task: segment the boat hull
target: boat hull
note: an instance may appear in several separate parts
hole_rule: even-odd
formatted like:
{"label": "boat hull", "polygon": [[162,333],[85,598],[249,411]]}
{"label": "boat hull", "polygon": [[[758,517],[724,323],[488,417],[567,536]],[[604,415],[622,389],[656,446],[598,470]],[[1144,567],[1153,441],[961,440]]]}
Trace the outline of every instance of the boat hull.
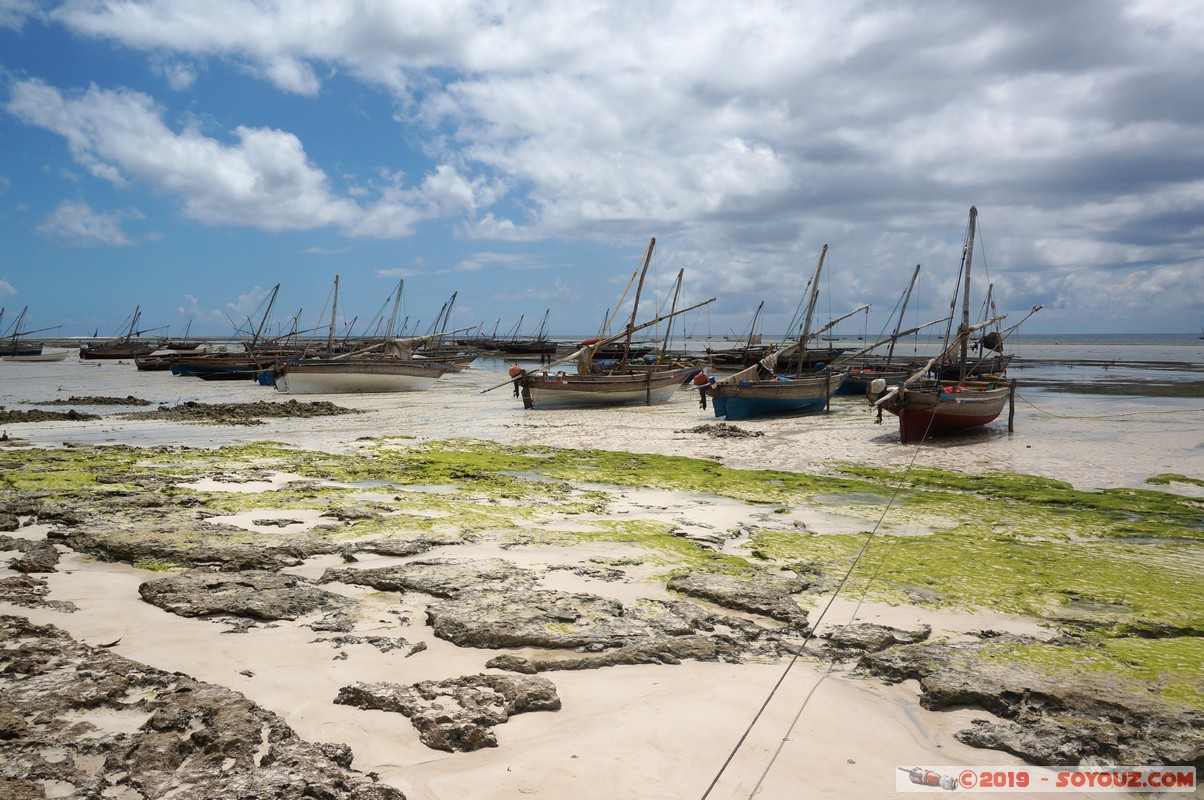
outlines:
{"label": "boat hull", "polygon": [[521,383],[525,408],[546,408],[589,407],[643,404],[648,405],[665,403],[672,399],[686,378],[696,370],[682,369],[663,372],[645,371],[612,375],[578,375],[574,374],[554,375],[530,375]]}
{"label": "boat hull", "polygon": [[768,417],[799,415],[823,412],[827,407],[831,396],[836,393],[846,378],[847,373],[843,372],[831,376],[757,381],[743,381],[728,384],[718,383],[711,385],[707,390],[716,417],[724,417],[730,421]]}
{"label": "boat hull", "polygon": [[172,374],[179,377],[198,377],[203,379],[216,380],[228,379],[221,376],[230,376],[229,379],[251,378],[263,369],[270,369],[274,361],[268,360],[262,361],[242,359],[233,359],[217,357],[211,359],[199,358],[171,360],[168,367]]}
{"label": "boat hull", "polygon": [[0,356],[6,357],[13,356],[39,356],[43,351],[43,345],[39,343],[11,342],[0,343]]}
{"label": "boat hull", "polygon": [[66,359],[68,352],[64,350],[58,351],[45,351],[35,354],[3,355],[0,359],[6,362],[27,363],[50,362],[61,361]]}
{"label": "boat hull", "polygon": [[1011,387],[977,388],[958,386],[943,386],[939,389],[904,390],[886,403],[887,410],[899,418],[900,442],[908,443],[985,426],[998,418],[1009,401]]}
{"label": "boat hull", "polygon": [[130,359],[148,356],[156,350],[160,348],[156,345],[140,345],[136,344],[124,345],[109,345],[102,344],[92,346],[86,345],[81,347],[79,351],[79,358],[85,360],[114,359]]}
{"label": "boat hull", "polygon": [[907,371],[864,369],[852,369],[836,395],[851,395],[862,396],[866,395],[874,379],[882,379],[889,385],[896,385],[904,382],[910,377],[911,373]]}
{"label": "boat hull", "polygon": [[317,361],[309,363],[303,361],[295,364],[284,363],[275,370],[277,392],[293,394],[386,393],[426,390],[451,369],[445,365],[427,365],[413,362],[393,363],[382,361]]}

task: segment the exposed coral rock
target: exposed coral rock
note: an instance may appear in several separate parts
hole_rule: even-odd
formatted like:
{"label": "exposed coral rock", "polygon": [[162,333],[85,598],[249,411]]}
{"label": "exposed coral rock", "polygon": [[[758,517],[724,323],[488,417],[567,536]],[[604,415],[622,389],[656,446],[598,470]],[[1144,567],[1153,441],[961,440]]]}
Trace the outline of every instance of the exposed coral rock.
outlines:
{"label": "exposed coral rock", "polygon": [[[45,798],[45,782],[62,782],[75,787],[75,797],[170,797],[180,800],[213,800],[217,798],[274,798],[278,800],[405,800],[401,792],[349,769],[350,754],[345,746],[316,745],[301,740],[280,717],[257,706],[237,692],[138,664],[109,651],[86,647],[56,628],[34,625],[20,617],[0,616],[0,728],[13,734],[0,737],[0,798]],[[86,710],[100,713],[93,720],[120,720],[120,724],[100,728],[79,715]]]}
{"label": "exposed coral rock", "polygon": [[446,751],[470,751],[497,746],[496,736],[492,728],[507,721],[512,715],[533,711],[560,710],[561,704],[554,685],[544,677],[479,674],[440,681],[426,681],[410,686],[381,683],[352,685],[341,689],[335,702],[362,708],[402,713],[409,718],[425,744],[431,748]]}

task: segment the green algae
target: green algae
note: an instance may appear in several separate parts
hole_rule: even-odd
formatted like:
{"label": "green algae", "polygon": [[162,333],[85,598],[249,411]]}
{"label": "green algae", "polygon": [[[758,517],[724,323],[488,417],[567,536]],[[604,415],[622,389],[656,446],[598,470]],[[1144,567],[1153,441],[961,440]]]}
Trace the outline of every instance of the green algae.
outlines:
{"label": "green algae", "polygon": [[1169,485],[1175,483],[1187,485],[1204,486],[1204,478],[1195,478],[1173,473],[1165,473],[1149,477],[1146,482],[1155,485]]}
{"label": "green algae", "polygon": [[1162,639],[1106,639],[1096,643],[1071,644],[1017,643],[990,643],[978,655],[986,662],[1005,665],[1014,664],[1037,670],[1052,678],[1062,680],[1072,686],[1084,672],[1105,677],[1123,691],[1139,696],[1153,693],[1169,705],[1204,710],[1204,683],[1200,679],[1201,665],[1204,661],[1204,639],[1197,637],[1179,637]]}
{"label": "green algae", "polygon": [[[1092,667],[1137,682],[1153,682],[1162,696],[1190,705],[1200,699],[1185,687],[1200,675],[1199,631],[1204,629],[1204,501],[1165,490],[1123,489],[1083,492],[1059,480],[1004,473],[973,475],[927,469],[900,472],[846,464],[834,475],[731,469],[703,459],[528,446],[512,447],[461,439],[431,442],[391,437],[357,442],[347,453],[318,452],[266,441],[212,449],[105,447],[7,450],[6,458],[22,465],[0,473],[0,496],[26,495],[70,505],[95,500],[113,518],[154,526],[156,510],[124,507],[110,500],[114,494],[155,496],[182,514],[195,507],[210,515],[255,511],[315,511],[339,521],[306,534],[330,542],[435,531],[466,541],[563,546],[608,541],[632,548],[621,563],[654,565],[662,579],[687,572],[744,573],[755,568],[850,576],[842,592],[888,602],[1025,615],[1083,637],[1082,652],[1038,646],[1011,651],[1007,657],[1055,672],[1090,656]],[[617,487],[644,487],[729,498],[747,503],[752,533],[739,552],[723,552],[685,537],[673,524],[641,519],[605,519]],[[774,529],[773,516],[810,508],[869,522],[880,517],[888,499],[892,524],[905,519],[931,532],[914,536]],[[194,525],[174,532],[183,553],[214,535],[227,541],[286,546],[291,537]],[[207,491],[184,485],[217,474],[223,480],[261,480],[275,472],[301,476],[303,481],[255,493]],[[1155,486],[1204,484],[1199,480],[1169,473],[1148,480]],[[169,569],[175,565],[138,562],[142,569]],[[561,523],[581,516],[575,528],[567,531]]]}
{"label": "green algae", "polygon": [[139,569],[158,572],[169,571],[179,568],[179,564],[161,561],[138,561],[133,564],[134,568]]}

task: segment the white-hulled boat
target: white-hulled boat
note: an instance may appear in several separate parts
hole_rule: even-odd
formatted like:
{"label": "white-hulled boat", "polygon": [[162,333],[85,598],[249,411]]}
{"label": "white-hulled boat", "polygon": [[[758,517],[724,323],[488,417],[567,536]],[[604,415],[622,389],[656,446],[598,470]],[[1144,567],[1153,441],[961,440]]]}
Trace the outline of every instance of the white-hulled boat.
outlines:
{"label": "white-hulled boat", "polygon": [[0,356],[0,360],[7,362],[29,363],[44,362],[52,362],[65,360],[69,353],[67,350],[43,350],[39,353],[35,354],[17,354]]}
{"label": "white-hulled boat", "polygon": [[277,392],[293,394],[344,393],[376,393],[418,391],[427,389],[444,375],[455,370],[450,365],[423,363],[380,357],[374,358],[364,357],[343,360],[325,359],[307,359],[280,365],[275,372]]}
{"label": "white-hulled boat", "polygon": [[277,392],[293,394],[343,393],[377,393],[419,391],[427,389],[444,375],[462,369],[454,364],[414,360],[413,355],[415,350],[431,340],[432,336],[392,340],[384,344],[385,353],[363,351],[326,358],[305,358],[281,361],[274,369]]}

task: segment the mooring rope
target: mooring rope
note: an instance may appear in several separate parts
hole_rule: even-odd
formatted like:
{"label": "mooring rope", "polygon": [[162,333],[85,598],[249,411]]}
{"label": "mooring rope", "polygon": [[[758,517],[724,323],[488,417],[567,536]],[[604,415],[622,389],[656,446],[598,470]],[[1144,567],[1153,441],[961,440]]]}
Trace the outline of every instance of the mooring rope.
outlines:
{"label": "mooring rope", "polygon": [[[812,639],[816,631],[865,554],[902,489],[904,479],[914,466],[928,430],[917,446],[911,460],[903,472],[880,516],[856,555],[801,644],[792,654],[783,671],[699,800],[706,800],[724,774]],[[827,672],[823,674],[804,699],[794,719],[750,796],[756,794],[788,738],[791,731],[817,689],[834,667],[830,664]],[[855,618],[857,611],[890,553],[889,549],[876,569],[870,576],[854,609],[853,616],[841,629],[846,628]]]}
{"label": "mooring rope", "polygon": [[1204,413],[1204,408],[1193,409],[1148,410],[1111,414],[1089,415],[1062,415],[1047,411],[1033,403],[1022,395],[1016,394],[1020,399],[1035,410],[1047,416],[1059,419],[1101,419],[1151,415],[1190,413]]}

